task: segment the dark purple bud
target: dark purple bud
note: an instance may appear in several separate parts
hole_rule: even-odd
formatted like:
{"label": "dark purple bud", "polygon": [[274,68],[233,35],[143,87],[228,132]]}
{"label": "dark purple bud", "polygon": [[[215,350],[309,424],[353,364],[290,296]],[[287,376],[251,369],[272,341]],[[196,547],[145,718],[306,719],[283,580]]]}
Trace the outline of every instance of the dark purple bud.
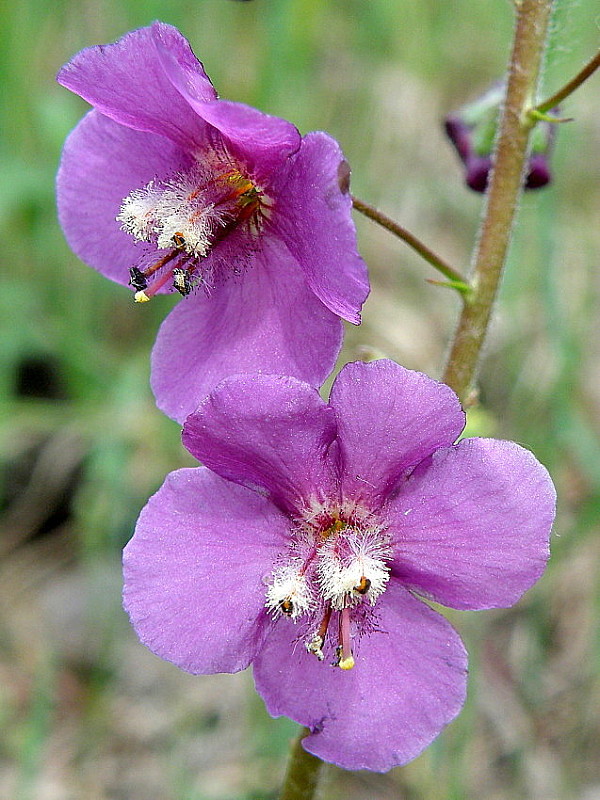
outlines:
{"label": "dark purple bud", "polygon": [[529,160],[529,170],[525,186],[526,189],[533,189],[540,188],[548,184],[551,180],[551,175],[547,153],[531,153]]}
{"label": "dark purple bud", "polygon": [[[468,187],[475,191],[483,193],[486,189],[492,164],[492,156],[496,136],[500,105],[503,99],[503,88],[501,84],[496,84],[479,98],[447,116],[444,123],[446,133],[464,166],[465,181]],[[525,188],[530,189],[540,188],[548,184],[551,179],[549,160],[555,133],[555,123],[540,120],[532,132],[531,145]],[[550,114],[558,116],[558,109],[554,109]]]}
{"label": "dark purple bud", "polygon": [[482,193],[486,190],[492,163],[490,156],[484,156],[470,155],[465,162],[466,171],[465,180],[468,187],[475,191]]}

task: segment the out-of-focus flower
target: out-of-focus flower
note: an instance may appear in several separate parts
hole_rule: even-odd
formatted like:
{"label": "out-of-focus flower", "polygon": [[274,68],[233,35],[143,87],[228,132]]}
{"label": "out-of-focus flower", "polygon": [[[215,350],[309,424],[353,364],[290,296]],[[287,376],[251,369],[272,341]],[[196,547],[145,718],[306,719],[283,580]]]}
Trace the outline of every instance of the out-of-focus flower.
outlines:
{"label": "out-of-focus flower", "polygon": [[175,28],[159,22],[128,34],[115,44],[84,49],[59,71],[58,81],[94,105],[66,141],[57,181],[59,218],[72,249],[87,263],[116,282],[133,286],[138,302],[173,288],[189,297],[170,313],[160,330],[153,354],[152,383],[159,407],[180,421],[226,375],[259,370],[289,374],[319,386],[333,367],[343,338],[340,317],[357,324],[368,289],[367,269],[357,252],[348,185],[349,169],[337,143],[325,133],[315,131],[302,138],[293,124],[241,104],[220,99],[186,40]]}
{"label": "out-of-focus flower", "polygon": [[555,499],[551,478],[530,452],[511,442],[472,438],[454,444],[465,422],[457,397],[448,387],[386,360],[346,365],[337,378],[328,404],[309,385],[284,376],[235,376],[223,382],[185,422],[184,445],[206,466],[173,472],[143,510],[124,557],[124,603],[140,639],[158,655],[193,673],[234,672],[253,664],[256,685],[272,716],[285,714],[312,730],[302,744],[313,754],[346,768],[383,771],[416,757],[459,712],[465,697],[467,658],[463,644],[451,625],[418,596],[463,610],[510,606],[539,578],[546,564]]}
{"label": "out-of-focus flower", "polygon": [[[502,84],[496,84],[479,98],[446,117],[445,122],[445,130],[465,167],[465,182],[472,190],[483,193],[486,189],[492,164],[493,150],[496,136],[500,105],[503,101],[504,91]],[[537,123],[531,134],[531,146],[524,189],[536,189],[547,185],[551,181],[550,159],[555,133],[556,123],[542,121]]]}

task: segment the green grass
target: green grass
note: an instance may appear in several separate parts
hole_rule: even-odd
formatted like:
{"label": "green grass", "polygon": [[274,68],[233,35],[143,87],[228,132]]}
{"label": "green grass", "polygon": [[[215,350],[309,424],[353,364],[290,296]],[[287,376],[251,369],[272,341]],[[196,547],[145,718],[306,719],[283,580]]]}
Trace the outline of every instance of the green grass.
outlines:
{"label": "green grass", "polygon": [[[64,241],[54,213],[54,177],[64,139],[87,105],[53,82],[56,69],[82,47],[111,40],[158,17],[181,27],[222,95],[291,119],[303,131],[325,128],[340,141],[353,168],[353,190],[396,218],[463,270],[467,266],[482,200],[464,188],[456,159],[440,133],[440,118],[501,76],[509,49],[512,3],[426,0],[257,0],[246,4],[217,0],[108,0],[96,4],[23,0],[0,9],[0,80],[7,101],[0,110],[0,226],[2,242],[0,281],[0,429],[7,542],[18,519],[30,535],[4,552],[0,577],[0,720],[0,792],[18,798],[77,797],[178,800],[227,800],[275,797],[292,726],[267,718],[245,677],[192,678],[153,658],[137,644],[119,607],[118,556],[144,503],[170,469],[192,463],[179,442],[179,428],[156,411],[148,385],[148,356],[158,326],[173,301],[165,297],[136,308],[127,290],[110,284],[76,259]],[[600,250],[597,111],[600,79],[596,74],[564,107],[575,120],[558,130],[552,187],[524,198],[481,377],[483,409],[471,421],[474,432],[514,439],[531,448],[553,473],[560,499],[552,563],[543,581],[514,610],[451,616],[468,643],[472,665],[469,702],[462,716],[413,764],[384,776],[328,774],[322,797],[487,798],[543,797],[574,798],[600,783],[600,734],[598,716],[600,649],[597,637],[600,504],[598,263]],[[424,283],[433,272],[410,251],[363,219],[357,219],[361,249],[371,269],[373,288],[361,329],[349,329],[343,360],[351,360],[366,346],[437,377],[458,311],[452,294]],[[596,19],[589,3],[562,2],[556,16],[546,82],[548,93],[576,71],[598,47]],[[24,389],[26,366],[40,362],[50,365],[52,396],[35,396]],[[14,507],[28,484],[31,499],[15,518]],[[41,455],[51,445],[57,454],[49,469]]]}

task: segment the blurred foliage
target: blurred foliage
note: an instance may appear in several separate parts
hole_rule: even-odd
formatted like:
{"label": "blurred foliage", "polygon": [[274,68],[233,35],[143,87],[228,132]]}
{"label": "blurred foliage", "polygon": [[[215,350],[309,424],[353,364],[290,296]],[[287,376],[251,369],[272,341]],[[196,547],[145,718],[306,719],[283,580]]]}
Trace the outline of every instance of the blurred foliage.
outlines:
{"label": "blurred foliage", "polygon": [[[502,75],[511,39],[512,2],[420,0],[257,0],[245,4],[214,0],[19,0],[0,9],[0,77],[6,101],[0,109],[0,226],[2,241],[0,284],[0,443],[2,455],[0,566],[0,795],[20,800],[82,797],[177,800],[244,800],[274,798],[294,724],[269,720],[246,675],[193,678],[157,660],[138,644],[119,608],[119,554],[140,509],[169,470],[192,462],[180,445],[178,427],[156,411],[148,385],[149,350],[172,297],[134,308],[128,290],[110,284],[76,259],[64,242],[54,214],[54,176],[65,136],[85,112],[86,104],[53,82],[56,69],[82,47],[107,42],[158,17],[179,27],[192,43],[221,95],[290,119],[303,131],[325,128],[340,141],[354,170],[353,190],[403,223],[461,269],[466,269],[483,201],[464,187],[458,162],[440,127],[443,115],[474,97]],[[416,761],[385,776],[328,772],[323,798],[583,798],[600,797],[599,644],[597,639],[600,506],[598,261],[600,252],[599,75],[566,101],[564,111],[576,121],[560,127],[553,159],[555,179],[550,188],[525,196],[481,376],[481,406],[471,415],[469,433],[515,439],[534,450],[554,475],[560,499],[553,558],[546,577],[514,610],[451,615],[471,650],[470,699],[462,716]],[[374,351],[438,376],[458,310],[452,294],[424,283],[432,271],[401,244],[363,219],[357,219],[361,248],[371,270],[373,288],[360,329],[349,329],[343,361]],[[598,47],[597,15],[589,2],[559,2],[544,83],[549,94],[574,74]]]}

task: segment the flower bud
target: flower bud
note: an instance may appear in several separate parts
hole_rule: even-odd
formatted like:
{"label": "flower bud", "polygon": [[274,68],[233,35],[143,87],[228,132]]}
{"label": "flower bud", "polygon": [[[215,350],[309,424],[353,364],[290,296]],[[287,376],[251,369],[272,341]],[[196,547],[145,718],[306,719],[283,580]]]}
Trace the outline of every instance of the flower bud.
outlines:
{"label": "flower bud", "polygon": [[[483,193],[486,189],[491,167],[500,109],[504,96],[504,86],[498,82],[477,99],[463,106],[459,110],[448,115],[445,120],[445,132],[454,146],[465,168],[465,183],[475,191]],[[538,189],[549,183],[551,179],[549,160],[555,134],[555,124],[540,120],[533,130],[531,136],[531,146],[524,189]],[[558,113],[555,108],[551,114]]]}

